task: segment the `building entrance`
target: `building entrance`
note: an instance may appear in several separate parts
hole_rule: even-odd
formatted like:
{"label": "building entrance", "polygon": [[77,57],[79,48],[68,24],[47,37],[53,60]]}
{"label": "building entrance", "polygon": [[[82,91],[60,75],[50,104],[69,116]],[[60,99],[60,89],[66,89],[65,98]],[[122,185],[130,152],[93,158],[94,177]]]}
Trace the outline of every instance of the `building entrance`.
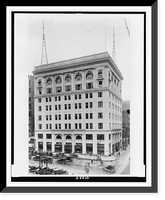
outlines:
{"label": "building entrance", "polygon": [[93,144],[87,143],[86,146],[86,153],[89,154],[93,154]]}
{"label": "building entrance", "polygon": [[75,153],[82,153],[82,143],[76,143],[75,148]]}
{"label": "building entrance", "polygon": [[67,143],[64,145],[64,149],[65,153],[69,153],[68,154],[72,153],[72,144],[71,143]]}
{"label": "building entrance", "polygon": [[55,146],[55,152],[62,152],[62,143],[60,142],[58,143],[56,143]]}

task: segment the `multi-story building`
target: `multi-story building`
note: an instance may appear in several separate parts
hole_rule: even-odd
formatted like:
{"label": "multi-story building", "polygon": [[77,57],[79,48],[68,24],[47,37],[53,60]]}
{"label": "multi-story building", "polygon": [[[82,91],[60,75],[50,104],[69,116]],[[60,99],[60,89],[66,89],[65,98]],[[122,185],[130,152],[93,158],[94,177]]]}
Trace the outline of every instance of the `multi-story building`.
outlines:
{"label": "multi-story building", "polygon": [[118,150],[122,145],[122,84],[123,76],[107,52],[102,53],[78,58],[77,58],[34,67],[34,94],[35,116],[35,137],[37,150],[58,152],[90,154],[96,155],[97,154],[108,155]]}
{"label": "multi-story building", "polygon": [[29,75],[28,77],[29,83],[29,96],[28,94],[29,100],[29,133],[30,137],[32,135],[34,135],[34,76]]}
{"label": "multi-story building", "polygon": [[128,100],[124,101],[122,103],[122,129],[123,135],[122,133],[123,141],[123,147],[127,146],[129,144],[130,136],[130,101]]}

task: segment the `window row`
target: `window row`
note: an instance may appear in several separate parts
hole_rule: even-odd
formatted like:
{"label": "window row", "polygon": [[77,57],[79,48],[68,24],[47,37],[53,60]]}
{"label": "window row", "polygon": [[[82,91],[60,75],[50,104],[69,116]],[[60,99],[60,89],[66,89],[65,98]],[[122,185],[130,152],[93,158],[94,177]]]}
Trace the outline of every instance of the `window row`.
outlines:
{"label": "window row", "polygon": [[[85,123],[85,129],[93,129],[93,123]],[[80,123],[75,123],[74,126],[74,129],[82,129],[82,124]],[[71,123],[65,123],[64,125],[64,129],[69,129],[73,128],[72,126],[71,128]],[[61,124],[55,124],[54,129],[62,129],[61,126]],[[53,129],[52,124],[46,124],[46,129],[52,129],[52,127]],[[98,129],[103,129],[103,123],[98,123]],[[42,124],[38,124],[38,127],[41,131],[42,127]]]}
{"label": "window row", "polygon": [[[113,134],[109,134],[109,140],[113,139],[111,140],[113,140],[117,139],[121,137],[121,133],[115,133]],[[97,140],[102,141],[100,140],[105,140],[105,138],[104,134],[97,134]],[[86,134],[86,140],[93,140],[93,134]],[[46,139],[52,139],[52,134],[46,134]],[[82,136],[80,135],[78,135],[74,138],[76,138],[76,140],[82,140]],[[72,139],[72,136],[71,135],[67,135],[66,134],[65,139]],[[43,139],[43,134],[39,133],[41,134],[38,134],[38,139]],[[54,138],[57,139],[62,139],[62,136],[60,135],[58,135]]]}
{"label": "window row", "polygon": [[[85,93],[85,97],[86,99],[91,98],[93,98],[93,93]],[[75,96],[74,94],[74,99],[77,100],[78,99],[82,99],[82,94],[76,94]],[[64,95],[64,100],[71,100],[71,95]],[[55,96],[54,99],[55,97],[55,101],[61,101],[62,97],[63,96]],[[52,97],[46,97],[45,100],[45,102],[51,102],[52,101]],[[103,92],[98,92],[98,97],[103,97]],[[41,103],[42,101],[42,99],[40,98],[38,98],[38,103]]]}

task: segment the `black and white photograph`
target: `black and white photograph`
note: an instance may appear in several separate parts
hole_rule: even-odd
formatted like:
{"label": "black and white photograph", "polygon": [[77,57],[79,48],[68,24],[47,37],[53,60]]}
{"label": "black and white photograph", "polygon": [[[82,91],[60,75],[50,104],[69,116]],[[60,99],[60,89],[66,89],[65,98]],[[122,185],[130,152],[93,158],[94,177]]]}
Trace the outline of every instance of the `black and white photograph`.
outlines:
{"label": "black and white photograph", "polygon": [[[50,192],[53,187],[56,192],[65,191],[74,192],[75,187],[79,188],[76,192],[98,192],[131,191],[132,185],[136,192],[148,188],[148,192],[156,189],[156,170],[155,166],[156,150],[157,135],[153,135],[153,126],[152,119],[148,116],[153,116],[151,109],[153,102],[151,98],[152,90],[152,80],[154,57],[151,51],[151,40],[155,35],[152,15],[156,13],[157,6],[137,7],[55,7],[7,7],[7,54],[8,58],[7,63],[8,97],[7,103],[8,107],[7,146],[7,184],[12,187],[20,187],[24,190],[43,192]],[[158,51],[152,45],[152,50]]]}
{"label": "black and white photograph", "polygon": [[[121,18],[115,18],[111,15],[81,14],[61,14],[48,16],[42,15],[32,16],[29,22],[28,33],[30,49],[29,53],[31,61],[35,60],[33,72],[28,76],[29,82],[29,173],[40,175],[59,175],[63,174],[74,175],[93,175],[130,174],[130,113],[129,84],[129,52],[130,32],[129,19]],[[17,23],[21,23],[19,17]]]}

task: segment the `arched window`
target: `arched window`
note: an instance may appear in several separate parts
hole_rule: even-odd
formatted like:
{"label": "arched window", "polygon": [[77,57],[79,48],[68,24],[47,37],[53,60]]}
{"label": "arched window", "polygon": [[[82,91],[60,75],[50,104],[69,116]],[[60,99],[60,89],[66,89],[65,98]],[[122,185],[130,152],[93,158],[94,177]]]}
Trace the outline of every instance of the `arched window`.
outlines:
{"label": "arched window", "polygon": [[69,75],[68,74],[65,78],[65,82],[71,82],[71,76]]}
{"label": "arched window", "polygon": [[90,72],[87,72],[86,77],[86,79],[93,79],[93,75],[92,72],[88,71]]}
{"label": "arched window", "polygon": [[49,76],[46,81],[46,83],[47,85],[52,84],[52,80]]}
{"label": "arched window", "polygon": [[76,135],[76,140],[82,140],[82,138],[79,134],[77,137]]}
{"label": "arched window", "polygon": [[70,135],[68,135],[67,134],[66,139],[72,139]]}
{"label": "arched window", "polygon": [[75,77],[76,81],[81,81],[82,77],[80,73],[77,73]]}
{"label": "arched window", "polygon": [[59,135],[57,135],[56,139],[61,139],[63,138]]}
{"label": "arched window", "polygon": [[38,81],[38,85],[41,86],[42,84],[42,82],[40,78]]}
{"label": "arched window", "polygon": [[62,81],[60,76],[59,75],[56,79],[56,83],[58,84],[62,82]]}

